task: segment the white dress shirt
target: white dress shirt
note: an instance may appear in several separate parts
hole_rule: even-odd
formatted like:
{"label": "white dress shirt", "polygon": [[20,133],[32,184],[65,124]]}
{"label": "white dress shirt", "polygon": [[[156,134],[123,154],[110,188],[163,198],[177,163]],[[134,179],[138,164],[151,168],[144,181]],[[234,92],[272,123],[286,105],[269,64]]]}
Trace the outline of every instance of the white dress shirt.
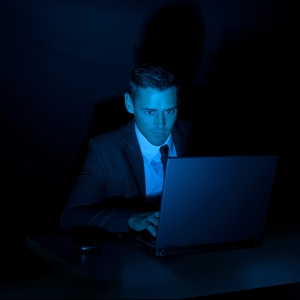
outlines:
{"label": "white dress shirt", "polygon": [[163,179],[163,168],[162,164],[161,159],[160,147],[167,144],[169,148],[169,152],[168,157],[176,157],[177,155],[174,143],[173,142],[172,135],[171,133],[165,142],[159,146],[155,146],[150,143],[143,135],[137,127],[135,123],[135,130],[137,137],[141,150],[143,156],[145,176],[146,192],[146,196],[149,197],[160,195],[162,193]]}

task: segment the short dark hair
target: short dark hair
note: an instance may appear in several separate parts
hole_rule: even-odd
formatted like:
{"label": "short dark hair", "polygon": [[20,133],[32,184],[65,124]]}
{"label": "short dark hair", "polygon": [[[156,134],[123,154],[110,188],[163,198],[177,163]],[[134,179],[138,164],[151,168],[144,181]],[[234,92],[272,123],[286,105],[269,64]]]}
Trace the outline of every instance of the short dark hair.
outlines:
{"label": "short dark hair", "polygon": [[164,66],[160,64],[145,62],[136,67],[132,72],[129,83],[130,87],[129,88],[129,93],[133,101],[136,95],[137,88],[148,88],[146,87],[154,88],[160,91],[163,91],[167,89],[172,87],[176,87],[176,92],[179,102],[180,100],[180,84],[178,79],[174,73]]}

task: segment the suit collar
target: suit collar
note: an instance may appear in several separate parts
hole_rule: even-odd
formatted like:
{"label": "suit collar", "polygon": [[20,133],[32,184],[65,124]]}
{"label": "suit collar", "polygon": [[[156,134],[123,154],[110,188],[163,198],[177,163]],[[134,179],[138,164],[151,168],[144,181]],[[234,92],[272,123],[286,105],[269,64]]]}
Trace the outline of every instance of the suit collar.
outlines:
{"label": "suit collar", "polygon": [[187,140],[182,133],[178,130],[177,125],[177,120],[176,122],[173,131],[173,141],[175,145],[178,158],[179,157],[188,156],[188,144]]}
{"label": "suit collar", "polygon": [[[178,128],[179,127],[178,125],[180,121],[176,121],[175,124],[173,131],[173,141],[175,144],[178,157],[179,156],[186,156],[188,153],[188,145],[184,136]],[[135,122],[134,117],[128,124],[123,127],[122,137],[123,141],[127,144],[132,144],[136,146],[139,146],[137,138],[135,132]]]}

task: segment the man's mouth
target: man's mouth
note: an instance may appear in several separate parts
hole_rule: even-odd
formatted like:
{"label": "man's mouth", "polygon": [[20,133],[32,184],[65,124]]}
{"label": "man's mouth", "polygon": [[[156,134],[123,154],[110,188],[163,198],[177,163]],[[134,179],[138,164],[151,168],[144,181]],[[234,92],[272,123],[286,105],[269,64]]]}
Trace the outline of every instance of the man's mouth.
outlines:
{"label": "man's mouth", "polygon": [[160,136],[164,135],[164,132],[154,132],[152,133],[156,136]]}

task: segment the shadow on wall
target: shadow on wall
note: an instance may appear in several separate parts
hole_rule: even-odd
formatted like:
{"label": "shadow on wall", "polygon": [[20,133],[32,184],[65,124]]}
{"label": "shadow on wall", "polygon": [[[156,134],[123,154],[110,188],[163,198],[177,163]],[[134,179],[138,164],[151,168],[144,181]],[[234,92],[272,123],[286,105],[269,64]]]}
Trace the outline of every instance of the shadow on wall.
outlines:
{"label": "shadow on wall", "polygon": [[[141,32],[141,46],[134,50],[136,65],[145,61],[154,61],[164,64],[179,76],[182,83],[183,97],[186,92],[193,84],[199,68],[201,60],[203,44],[204,25],[201,15],[199,14],[200,8],[187,5],[174,5],[165,7],[156,12],[145,24]],[[88,135],[67,175],[65,183],[63,187],[63,193],[66,198],[80,172],[88,151],[88,140],[93,136],[109,132],[117,129],[126,124],[132,119],[132,115],[127,112],[125,108],[123,95],[95,106],[93,120]],[[128,82],[130,75],[128,74]]]}

